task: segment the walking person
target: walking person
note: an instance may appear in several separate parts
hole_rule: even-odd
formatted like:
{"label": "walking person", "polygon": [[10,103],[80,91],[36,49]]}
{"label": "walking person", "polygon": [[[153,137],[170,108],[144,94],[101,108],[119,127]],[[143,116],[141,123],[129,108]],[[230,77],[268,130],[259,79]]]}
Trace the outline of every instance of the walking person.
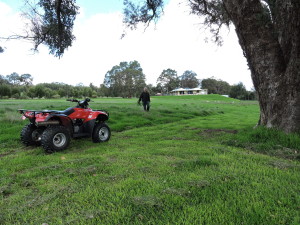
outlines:
{"label": "walking person", "polygon": [[145,87],[142,93],[141,94],[139,99],[138,101],[139,105],[141,100],[145,111],[149,111],[150,107],[150,95],[147,88]]}

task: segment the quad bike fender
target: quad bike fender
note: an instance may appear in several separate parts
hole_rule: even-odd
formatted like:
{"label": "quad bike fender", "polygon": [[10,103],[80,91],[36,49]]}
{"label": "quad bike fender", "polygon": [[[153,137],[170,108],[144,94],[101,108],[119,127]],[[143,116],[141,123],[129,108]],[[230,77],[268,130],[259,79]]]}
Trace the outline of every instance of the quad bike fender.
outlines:
{"label": "quad bike fender", "polygon": [[67,128],[71,134],[73,131],[73,127],[71,119],[66,115],[62,114],[56,114],[54,115],[49,115],[44,121],[37,123],[37,126],[57,125],[61,125]]}
{"label": "quad bike fender", "polygon": [[90,120],[84,123],[83,125],[85,133],[89,133],[87,134],[92,135],[93,131],[96,121],[97,120],[93,119],[91,120]]}
{"label": "quad bike fender", "polygon": [[84,130],[85,132],[90,134],[91,135],[93,134],[94,128],[97,122],[98,123],[103,122],[107,120],[108,120],[108,115],[104,114],[100,114],[94,119],[92,119],[85,122],[83,126],[84,126]]}
{"label": "quad bike fender", "polygon": [[97,122],[104,122],[104,121],[108,120],[109,117],[108,114],[99,114],[96,119]]}

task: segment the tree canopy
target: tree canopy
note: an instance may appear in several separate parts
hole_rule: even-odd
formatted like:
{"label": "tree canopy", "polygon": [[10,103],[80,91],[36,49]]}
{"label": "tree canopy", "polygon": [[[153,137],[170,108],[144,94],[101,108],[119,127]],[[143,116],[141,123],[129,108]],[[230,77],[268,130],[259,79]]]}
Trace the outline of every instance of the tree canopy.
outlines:
{"label": "tree canopy", "polygon": [[247,98],[248,93],[244,85],[241,82],[237,84],[232,86],[229,93],[229,96],[233,98],[239,99],[243,99],[243,100],[247,99]]}
{"label": "tree canopy", "polygon": [[61,57],[64,53],[67,48],[71,46],[73,41],[76,38],[73,34],[73,28],[74,22],[79,11],[79,6],[76,5],[76,0],[40,0],[36,1],[32,0],[24,0],[25,4],[24,16],[29,20],[30,27],[26,35],[14,35],[8,38],[15,39],[28,39],[33,41],[34,45],[34,50],[37,50],[40,44],[45,44],[49,49],[49,53],[57,57]]}
{"label": "tree canopy", "polygon": [[210,94],[214,94],[227,95],[229,94],[231,87],[226,81],[221,80],[217,80],[213,78],[206,78],[208,79],[204,79],[201,81],[201,85],[203,89],[208,89],[208,93]]}
{"label": "tree canopy", "polygon": [[11,73],[13,74],[7,75],[5,77],[1,75],[0,78],[0,83],[3,83],[15,85],[25,85],[27,86],[32,84],[33,78],[30,74],[25,74],[19,75],[19,74],[15,72]]}
{"label": "tree canopy", "polygon": [[167,69],[163,70],[159,77],[158,77],[157,81],[157,85],[161,87],[162,89],[161,93],[168,93],[179,86],[180,81],[178,76],[177,75],[177,71],[169,68],[170,69]]}
{"label": "tree canopy", "polygon": [[136,60],[131,62],[120,62],[120,64],[115,66],[110,70],[106,73],[104,80],[104,84],[107,89],[109,96],[120,97],[131,97],[138,96],[143,89],[146,85],[145,80],[145,76],[142,69],[140,65]]}
{"label": "tree canopy", "polygon": [[132,1],[128,0],[124,0],[124,17],[123,21],[128,27],[132,29],[136,28],[137,24],[142,23],[146,23],[148,26],[151,21],[156,20],[161,16],[163,12],[163,8],[164,4],[163,5],[163,0],[147,0],[145,4],[134,4]]}
{"label": "tree canopy", "polygon": [[199,80],[197,78],[197,74],[194,72],[190,70],[186,70],[179,78],[180,82],[180,87],[185,88],[195,88],[199,86]]}

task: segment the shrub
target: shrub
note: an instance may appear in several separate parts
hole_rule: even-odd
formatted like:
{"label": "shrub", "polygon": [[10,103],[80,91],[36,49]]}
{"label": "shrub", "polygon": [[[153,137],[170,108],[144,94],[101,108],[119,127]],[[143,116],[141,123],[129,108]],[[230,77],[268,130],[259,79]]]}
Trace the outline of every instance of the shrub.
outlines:
{"label": "shrub", "polygon": [[61,98],[60,97],[60,95],[58,94],[56,94],[52,96],[52,98],[57,99]]}

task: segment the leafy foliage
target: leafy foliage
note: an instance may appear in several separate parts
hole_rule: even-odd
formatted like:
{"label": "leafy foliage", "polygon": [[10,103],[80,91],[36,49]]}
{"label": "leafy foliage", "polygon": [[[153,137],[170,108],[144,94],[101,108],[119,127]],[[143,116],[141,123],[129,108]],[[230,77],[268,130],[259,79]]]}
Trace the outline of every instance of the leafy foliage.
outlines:
{"label": "leafy foliage", "polygon": [[[205,16],[204,25],[206,27],[210,30],[213,35],[213,41],[218,44],[222,44],[222,39],[219,33],[222,25],[230,26],[230,20],[228,15],[221,0],[188,0],[189,4],[191,8],[191,13],[201,16]],[[142,6],[136,4],[129,0],[124,0],[125,9],[124,10],[124,23],[129,27],[133,29],[137,27],[137,24],[142,23],[148,24],[152,21],[156,21],[161,15],[163,11],[163,0],[146,0],[140,1]]]}
{"label": "leafy foliage", "polygon": [[36,50],[40,44],[44,44],[48,46],[50,51],[49,53],[57,57],[61,57],[66,49],[71,46],[75,36],[72,34],[73,30],[74,21],[78,13],[79,7],[75,4],[77,0],[40,0],[37,4],[32,4],[27,0],[27,4],[30,8],[30,10],[24,14],[31,22],[31,33],[30,38],[32,38],[35,45],[34,49]]}
{"label": "leafy foliage", "polygon": [[[164,70],[157,80],[158,80],[156,87],[150,84],[146,85],[145,80],[145,76],[141,67],[137,61],[131,62],[122,62],[118,65],[114,66],[111,70],[107,72],[103,83],[98,87],[90,83],[88,87],[81,83],[74,86],[68,84],[56,82],[48,83],[42,83],[35,85],[32,84],[34,78],[29,74],[24,74],[20,75],[15,72],[7,76],[0,75],[0,98],[15,98],[19,99],[34,98],[45,98],[76,97],[74,98],[103,96],[110,97],[122,97],[126,98],[131,97],[138,97],[145,86],[147,86],[151,94],[161,93],[164,95],[169,94],[170,91],[180,86],[184,88],[188,87],[192,88],[198,86],[199,81],[196,77],[197,75],[192,71],[185,71],[183,75],[178,77],[176,71],[171,69]],[[242,83],[231,86],[227,82],[220,80],[215,80],[214,78],[202,79],[202,88],[208,89],[209,94],[225,94],[231,97],[244,100],[253,100],[257,97],[254,91],[247,91]]]}
{"label": "leafy foliage", "polygon": [[5,84],[0,84],[0,97],[5,96],[11,96],[11,89],[9,85]]}
{"label": "leafy foliage", "polygon": [[154,20],[156,20],[160,17],[163,11],[163,0],[150,0],[144,1],[142,5],[138,5],[129,0],[124,0],[124,7],[125,5],[124,12],[124,22],[129,28],[134,29],[140,23],[150,24],[149,23]]}
{"label": "leafy foliage", "polygon": [[213,41],[220,45],[221,45],[223,41],[222,38],[219,33],[222,26],[224,25],[228,27],[230,27],[229,26],[231,22],[229,17],[224,7],[223,1],[221,0],[189,0],[189,3],[191,8],[191,12],[199,16],[205,16],[204,19],[204,24],[210,31],[213,35]]}
{"label": "leafy foliage", "polygon": [[185,88],[195,88],[199,86],[199,80],[197,78],[197,74],[195,72],[188,70],[187,70],[179,77],[180,81],[180,87]]}
{"label": "leafy foliage", "polygon": [[180,82],[179,78],[177,75],[177,71],[174,70],[169,68],[170,69],[163,70],[159,77],[158,77],[157,81],[157,85],[161,87],[163,93],[168,93],[172,90],[178,87]]}
{"label": "leafy foliage", "polygon": [[226,94],[228,95],[230,91],[231,87],[226,81],[218,80],[217,80],[214,78],[206,78],[208,79],[203,79],[201,83],[203,89],[208,89],[208,93],[211,94],[218,94],[222,95]]}
{"label": "leafy foliage", "polygon": [[[105,95],[101,92],[101,88],[98,88],[93,85],[88,86],[80,85],[74,86],[62,83],[55,82],[53,83],[41,83],[36,85],[32,85],[32,78],[30,74],[24,74],[20,76],[14,76],[17,74],[13,72],[13,76],[9,75],[5,77],[0,75],[0,98],[15,98],[19,99],[36,98],[45,98],[52,99],[50,98],[71,97],[79,98],[84,97],[91,97],[103,96]],[[17,79],[11,79],[13,78],[19,78]]]}
{"label": "leafy foliage", "polygon": [[241,82],[237,84],[232,86],[230,92],[229,96],[233,98],[242,99],[246,99],[247,93],[247,91],[244,85]]}
{"label": "leafy foliage", "polygon": [[217,80],[213,77],[211,78],[204,79],[201,81],[201,85],[203,89],[208,89],[208,93],[211,94],[229,95],[229,97],[242,100],[253,100],[257,99],[255,90],[247,91],[243,83],[241,82],[237,84],[233,85],[231,85],[225,81],[221,80]]}
{"label": "leafy foliage", "polygon": [[19,75],[18,73],[14,72],[12,74],[4,76],[0,75],[0,83],[3,83],[15,85],[31,85],[33,80],[33,77],[29,74],[25,74]]}
{"label": "leafy foliage", "polygon": [[145,76],[142,69],[140,65],[136,60],[131,62],[122,62],[118,65],[114,66],[111,70],[106,73],[104,80],[104,85],[107,89],[109,96],[118,97],[129,97],[138,96],[142,90],[146,85],[145,80]]}
{"label": "leafy foliage", "polygon": [[22,93],[26,95],[27,96],[25,93],[27,92],[32,84],[33,78],[30,74],[25,74],[19,75],[18,73],[14,72],[12,74],[4,76],[0,74],[0,98],[7,98],[11,97],[16,98],[20,98],[22,94]]}

